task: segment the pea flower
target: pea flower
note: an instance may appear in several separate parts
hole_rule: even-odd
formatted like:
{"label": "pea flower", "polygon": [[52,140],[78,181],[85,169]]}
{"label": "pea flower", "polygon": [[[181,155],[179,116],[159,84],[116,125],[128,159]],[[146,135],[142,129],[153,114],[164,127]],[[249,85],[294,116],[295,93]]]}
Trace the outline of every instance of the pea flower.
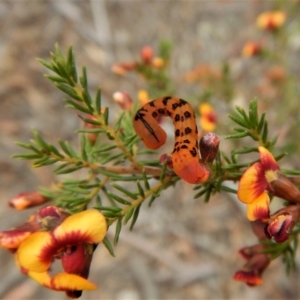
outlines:
{"label": "pea flower", "polygon": [[277,243],[282,243],[286,241],[289,237],[289,235],[292,230],[299,220],[300,218],[300,206],[298,205],[291,205],[281,209],[271,216],[270,217],[268,221],[268,225],[266,226],[265,231],[267,235],[269,238],[273,238]]}
{"label": "pea flower", "polygon": [[252,246],[243,248],[239,252],[243,258],[247,260],[247,261],[243,268],[235,273],[233,277],[236,281],[240,281],[245,283],[250,286],[260,285],[263,283],[262,276],[263,273],[270,263],[270,259],[267,254],[262,252],[264,245],[259,244]]}
{"label": "pea flower", "polygon": [[278,197],[294,203],[300,203],[300,192],[299,190],[290,179],[283,174],[279,172],[279,167],[276,161],[270,152],[265,147],[260,147],[258,148],[260,155],[260,162],[258,162],[249,167],[241,177],[237,193],[239,200],[247,205],[247,216],[250,221],[254,221],[259,219],[267,221],[269,217],[269,209],[270,199],[267,191]]}
{"label": "pea flower", "polygon": [[237,195],[240,201],[247,204],[247,216],[250,221],[254,221],[258,219],[265,219],[269,217],[269,207],[270,201],[268,193],[266,191],[269,187],[269,182],[272,178],[276,179],[276,174],[279,169],[276,161],[272,155],[267,149],[263,147],[259,147],[258,149],[260,153],[260,162],[255,163],[249,167],[241,177],[238,189]]}
{"label": "pea flower", "polygon": [[[107,230],[107,226],[105,218],[98,210],[91,209],[77,213],[73,215],[69,215],[59,208],[51,206],[40,210],[35,219],[34,224],[38,224],[35,229],[26,233],[26,237],[14,245],[16,249],[15,255],[16,261],[22,273],[26,274],[37,282],[46,287],[56,291],[65,291],[67,295],[72,298],[77,298],[81,296],[82,290],[92,290],[97,288],[94,284],[87,280],[90,265],[93,253],[96,247],[104,238]],[[61,259],[62,267],[64,271],[53,275],[50,270],[52,263],[56,259]]]}
{"label": "pea flower", "polygon": [[142,106],[149,102],[150,100],[148,92],[145,90],[139,90],[138,93],[138,99],[140,103]]}
{"label": "pea flower", "polygon": [[252,57],[260,55],[262,52],[262,45],[256,42],[247,42],[244,46],[242,50],[242,55],[245,57]]}
{"label": "pea flower", "polygon": [[286,16],[285,12],[281,11],[269,11],[261,14],[257,17],[256,23],[259,28],[266,30],[272,31],[276,30],[282,26],[285,22],[286,18]]}
{"label": "pea flower", "polygon": [[200,121],[200,125],[203,131],[208,132],[210,132],[214,130],[216,126],[217,116],[216,112],[215,112],[213,107],[208,103],[204,102],[206,103],[202,103],[199,105]]}

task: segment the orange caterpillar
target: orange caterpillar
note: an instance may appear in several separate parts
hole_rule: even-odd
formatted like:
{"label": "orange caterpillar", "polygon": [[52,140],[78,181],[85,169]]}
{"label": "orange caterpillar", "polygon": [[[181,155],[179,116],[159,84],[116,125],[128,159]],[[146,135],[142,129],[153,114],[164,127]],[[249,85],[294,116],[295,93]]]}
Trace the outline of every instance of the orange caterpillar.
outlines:
{"label": "orange caterpillar", "polygon": [[172,118],[175,129],[175,143],[172,155],[172,160],[174,172],[181,178],[187,182],[193,184],[206,182],[210,174],[207,168],[201,163],[198,148],[198,133],[194,111],[189,103],[182,99],[173,97],[162,97],[145,104],[142,108],[137,111],[133,119],[133,126],[137,134],[141,139],[146,147],[152,149],[157,149],[165,143],[167,136],[166,132],[160,127],[157,121],[160,116],[168,116]]}

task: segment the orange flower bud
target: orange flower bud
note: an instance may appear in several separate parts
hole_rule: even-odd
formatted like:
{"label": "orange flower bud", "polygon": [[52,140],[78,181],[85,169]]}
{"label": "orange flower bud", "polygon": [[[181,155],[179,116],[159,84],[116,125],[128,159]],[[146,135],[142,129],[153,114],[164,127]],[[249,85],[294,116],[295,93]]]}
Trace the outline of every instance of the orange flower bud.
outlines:
{"label": "orange flower bud", "polygon": [[203,135],[199,142],[199,146],[200,150],[201,158],[204,163],[210,163],[214,160],[218,153],[220,140],[219,139],[217,135],[213,133],[207,133]]}
{"label": "orange flower bud", "polygon": [[111,67],[111,71],[116,74],[119,75],[123,76],[124,75],[130,71],[136,69],[137,65],[138,64],[134,62],[130,63],[130,62],[128,63],[123,63],[115,64]]}
{"label": "orange flower bud", "polygon": [[125,92],[115,92],[113,95],[113,97],[114,101],[118,103],[122,109],[126,110],[130,110],[132,107],[133,102],[129,94]]}
{"label": "orange flower bud", "polygon": [[165,61],[160,57],[155,57],[153,58],[151,63],[154,68],[159,69],[163,68],[165,65]]}
{"label": "orange flower bud", "polygon": [[42,195],[38,192],[24,192],[26,193],[21,193],[16,196],[9,201],[9,206],[17,210],[21,210],[39,205],[44,203],[50,200],[49,198]]}
{"label": "orange flower bud", "polygon": [[140,55],[142,59],[146,64],[150,63],[153,57],[153,51],[152,47],[148,46],[144,46],[140,52]]}

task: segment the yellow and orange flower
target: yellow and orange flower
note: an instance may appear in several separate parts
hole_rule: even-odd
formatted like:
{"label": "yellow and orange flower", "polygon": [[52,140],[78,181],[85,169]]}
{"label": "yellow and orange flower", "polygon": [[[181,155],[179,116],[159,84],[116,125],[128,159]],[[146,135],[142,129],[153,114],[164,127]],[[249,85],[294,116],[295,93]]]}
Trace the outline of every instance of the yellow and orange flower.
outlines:
{"label": "yellow and orange flower", "polygon": [[276,161],[272,155],[267,149],[263,147],[259,147],[258,149],[260,153],[260,162],[255,163],[247,169],[241,178],[239,185],[237,194],[240,201],[247,204],[247,216],[249,220],[254,221],[258,219],[265,219],[269,217],[269,207],[270,201],[269,196],[266,190],[270,190],[270,186],[269,183],[277,178],[277,172],[279,168]]}
{"label": "yellow and orange flower", "polygon": [[[40,284],[48,288],[58,291],[65,291],[68,296],[72,298],[77,298],[81,296],[82,290],[92,290],[97,288],[94,284],[87,280],[91,261],[93,253],[98,244],[103,240],[106,234],[107,228],[105,217],[97,210],[91,209],[72,215],[67,214],[60,208],[51,206],[41,209],[35,216],[34,220],[27,224],[24,228],[20,227],[23,231],[15,237],[15,229],[11,231],[11,240],[8,239],[9,231],[0,233],[0,243],[7,248],[15,250],[15,259],[22,273],[26,274]],[[52,276],[49,272],[54,259],[61,259],[62,265],[64,271]]]}
{"label": "yellow and orange flower", "polygon": [[286,19],[286,13],[282,11],[269,11],[261,14],[257,17],[256,23],[258,27],[262,29],[267,30],[273,31],[278,29],[279,28],[285,23]]}
{"label": "yellow and orange flower", "polygon": [[139,90],[138,93],[138,100],[142,106],[143,106],[149,102],[150,100],[150,99],[149,95],[147,91],[142,89],[143,90]]}
{"label": "yellow and orange flower", "polygon": [[154,57],[151,61],[152,68],[153,67],[157,69],[161,69],[165,67],[166,65],[166,63],[164,59],[160,57]]}
{"label": "yellow and orange flower", "polygon": [[270,263],[270,259],[267,254],[261,252],[265,246],[260,244],[249,247],[244,248],[240,250],[240,253],[243,258],[247,260],[247,262],[242,269],[236,272],[233,277],[236,281],[240,281],[245,283],[250,286],[260,285],[263,283],[262,276],[263,273]]}
{"label": "yellow and orange flower", "polygon": [[259,43],[255,42],[247,42],[244,46],[242,50],[242,55],[245,57],[249,57],[258,56],[262,51],[262,47]]}
{"label": "yellow and orange flower", "polygon": [[200,125],[203,131],[208,132],[210,132],[214,130],[216,126],[217,119],[217,115],[213,107],[208,103],[204,102],[199,105],[200,121]]}

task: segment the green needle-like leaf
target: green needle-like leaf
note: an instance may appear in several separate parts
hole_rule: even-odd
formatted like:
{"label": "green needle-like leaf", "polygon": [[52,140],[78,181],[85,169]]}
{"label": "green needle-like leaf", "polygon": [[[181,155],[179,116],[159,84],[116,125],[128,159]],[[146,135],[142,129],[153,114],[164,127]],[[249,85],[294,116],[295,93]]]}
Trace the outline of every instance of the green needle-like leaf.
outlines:
{"label": "green needle-like leaf", "polygon": [[67,61],[69,68],[69,72],[72,77],[75,83],[76,81],[77,83],[77,74],[75,58],[72,48],[73,47],[69,47],[67,57]]}
{"label": "green needle-like leaf", "polygon": [[257,100],[255,99],[251,101],[249,107],[249,119],[251,126],[253,129],[257,127],[258,125],[258,115]]}
{"label": "green needle-like leaf", "polygon": [[264,143],[266,143],[268,138],[268,125],[267,121],[265,121],[262,132],[262,139]]}
{"label": "green needle-like leaf", "polygon": [[227,139],[234,139],[241,138],[249,136],[249,132],[247,131],[245,131],[243,132],[238,133],[234,134],[228,135],[224,138]]}
{"label": "green needle-like leaf", "polygon": [[98,115],[101,115],[101,90],[99,89],[98,88],[96,94],[95,98],[94,103],[95,110]]}
{"label": "green needle-like leaf", "polygon": [[82,105],[81,105],[74,101],[70,99],[65,99],[65,102],[68,103],[65,107],[67,108],[76,109],[85,113],[90,114],[91,114],[91,110],[88,108]]}
{"label": "green needle-like leaf", "polygon": [[138,179],[136,183],[139,191],[139,193],[144,199],[145,197],[144,191],[141,185],[140,184],[139,180]]}
{"label": "green needle-like leaf", "polygon": [[66,84],[61,83],[57,82],[55,82],[55,86],[66,94],[70,96],[72,98],[76,99],[76,100],[80,101],[82,100],[81,98],[76,92],[73,88]]}
{"label": "green needle-like leaf", "polygon": [[122,204],[127,205],[131,205],[131,202],[128,201],[117,195],[112,193],[113,192],[107,191],[107,194],[116,201]]}
{"label": "green needle-like leaf", "polygon": [[137,194],[131,192],[126,188],[122,186],[115,183],[111,185],[113,186],[113,187],[117,189],[123,193],[127,196],[134,200],[136,200],[138,196],[137,195]]}
{"label": "green needle-like leaf", "polygon": [[104,245],[112,256],[115,257],[114,251],[113,247],[107,237],[105,237],[103,241],[103,243]]}
{"label": "green needle-like leaf", "polygon": [[263,127],[264,127],[265,121],[265,114],[264,112],[261,116],[260,120],[257,126],[257,130],[258,134],[260,134]]}
{"label": "green needle-like leaf", "polygon": [[143,171],[143,175],[142,173],[143,177],[144,185],[146,190],[150,190],[150,186],[148,180],[147,175],[145,171]]}
{"label": "green needle-like leaf", "polygon": [[114,245],[115,247],[118,243],[119,239],[119,237],[122,227],[122,219],[118,219],[116,226],[116,229],[114,239]]}
{"label": "green needle-like leaf", "polygon": [[208,191],[209,187],[204,187],[202,190],[195,195],[194,194],[194,199],[196,199],[200,197],[206,193]]}
{"label": "green needle-like leaf", "polygon": [[133,207],[131,207],[125,216],[124,221],[124,225],[127,224],[127,223],[131,218],[134,212],[135,208]]}
{"label": "green needle-like leaf", "polygon": [[247,123],[242,118],[235,115],[229,115],[228,117],[234,121],[236,123],[241,126],[245,128],[248,128]]}
{"label": "green needle-like leaf", "polygon": [[139,211],[141,206],[141,204],[137,206],[134,212],[130,227],[130,230],[132,230],[137,220],[139,215]]}

